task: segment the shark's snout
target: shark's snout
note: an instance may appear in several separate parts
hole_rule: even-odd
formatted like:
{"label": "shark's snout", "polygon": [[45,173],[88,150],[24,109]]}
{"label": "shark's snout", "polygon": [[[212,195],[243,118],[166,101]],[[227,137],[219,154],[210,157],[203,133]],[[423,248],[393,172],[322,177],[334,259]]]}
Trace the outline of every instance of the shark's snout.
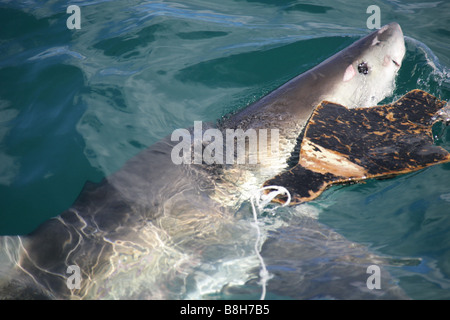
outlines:
{"label": "shark's snout", "polygon": [[398,23],[394,22],[386,25],[379,30],[378,29],[377,38],[381,41],[387,41],[392,49],[390,53],[390,58],[395,65],[400,68],[403,59],[406,51],[404,40],[404,35],[402,29]]}

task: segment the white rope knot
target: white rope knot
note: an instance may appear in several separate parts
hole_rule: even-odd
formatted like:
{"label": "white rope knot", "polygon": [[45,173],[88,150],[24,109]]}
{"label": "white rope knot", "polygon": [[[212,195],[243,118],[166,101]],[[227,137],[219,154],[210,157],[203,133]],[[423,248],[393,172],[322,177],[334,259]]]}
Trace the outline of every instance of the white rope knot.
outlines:
{"label": "white rope knot", "polygon": [[[255,191],[251,198],[251,202],[254,220],[254,225],[257,231],[257,239],[254,246],[255,252],[261,264],[260,277],[261,278],[260,283],[262,285],[262,289],[261,300],[264,300],[266,292],[266,285],[267,281],[271,279],[272,275],[268,271],[259,250],[261,239],[261,232],[258,223],[257,215],[257,211],[255,207],[255,203],[256,201],[256,206],[260,212],[269,210],[273,215],[276,208],[268,209],[265,207],[276,197],[283,194],[287,195],[288,199],[281,207],[284,207],[290,204],[291,196],[288,190],[281,186],[267,186],[262,188]],[[275,190],[266,194],[264,190]]]}
{"label": "white rope knot", "polygon": [[[255,191],[252,197],[256,203],[257,206],[259,211],[262,211],[267,210],[266,207],[269,203],[273,201],[277,196],[285,194],[288,198],[286,202],[281,206],[284,207],[288,205],[289,205],[291,200],[291,196],[288,190],[285,188],[281,186],[267,186],[262,188]],[[264,191],[266,190],[275,190],[273,191],[272,191],[267,194]]]}

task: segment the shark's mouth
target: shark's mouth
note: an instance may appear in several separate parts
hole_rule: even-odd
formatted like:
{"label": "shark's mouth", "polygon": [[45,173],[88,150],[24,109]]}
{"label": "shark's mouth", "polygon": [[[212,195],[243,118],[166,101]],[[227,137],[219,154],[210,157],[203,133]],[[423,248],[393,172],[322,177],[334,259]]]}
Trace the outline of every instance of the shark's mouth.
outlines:
{"label": "shark's mouth", "polygon": [[[266,182],[265,185],[278,185],[286,187],[292,195],[292,204],[313,200],[332,184],[350,183],[372,178],[389,177],[422,169],[429,166],[450,161],[450,154],[441,147],[434,145],[431,130],[432,125],[437,121],[446,120],[436,115],[444,114],[443,109],[446,103],[421,90],[413,90],[394,103],[376,107],[350,109],[334,103],[324,101],[315,110],[305,130],[305,134],[302,141],[299,162],[295,167]],[[286,202],[282,196],[275,201]]]}

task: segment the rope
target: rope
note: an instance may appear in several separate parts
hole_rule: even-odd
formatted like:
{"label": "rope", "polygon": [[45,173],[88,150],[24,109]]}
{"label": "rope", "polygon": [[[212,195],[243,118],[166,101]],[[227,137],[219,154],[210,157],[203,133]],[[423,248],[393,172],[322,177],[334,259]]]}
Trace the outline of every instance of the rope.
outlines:
{"label": "rope", "polygon": [[[282,194],[286,194],[288,198],[286,202],[281,206],[283,207],[288,206],[291,200],[291,196],[289,192],[286,188],[279,186],[267,186],[262,188],[255,191],[250,200],[251,200],[254,222],[254,226],[257,231],[257,237],[254,248],[261,265],[260,274],[261,279],[260,283],[262,287],[262,292],[260,300],[264,300],[266,293],[266,285],[268,280],[272,277],[268,271],[261,255],[258,248],[259,248],[261,239],[261,231],[259,227],[256,208],[261,212],[265,210],[267,211],[266,206],[277,196]],[[267,194],[263,194],[265,190],[274,190]],[[269,210],[273,215],[276,208],[275,208]],[[254,206],[256,201],[256,207]]]}

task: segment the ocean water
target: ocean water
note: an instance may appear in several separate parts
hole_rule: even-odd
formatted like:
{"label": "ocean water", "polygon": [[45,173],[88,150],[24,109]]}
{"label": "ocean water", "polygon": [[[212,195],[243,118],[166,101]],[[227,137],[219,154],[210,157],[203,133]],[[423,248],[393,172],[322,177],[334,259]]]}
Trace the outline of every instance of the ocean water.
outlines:
{"label": "ocean water", "polygon": [[[450,3],[446,1],[347,1],[241,0],[133,1],[0,1],[0,235],[28,234],[44,221],[59,214],[73,203],[87,180],[96,182],[116,171],[130,158],[178,128],[191,127],[194,121],[214,121],[257,100],[298,74],[309,69],[368,33],[366,8],[374,4],[379,6],[382,25],[396,20],[404,31],[407,51],[393,95],[383,102],[391,102],[414,88],[422,89],[444,100],[450,100]],[[370,180],[363,184],[333,187],[308,206],[320,227],[384,258],[395,283],[412,299],[450,299],[450,164],[443,164],[387,180]],[[303,219],[294,219],[289,226],[271,232],[262,253],[269,262],[269,271],[277,275],[270,282],[268,298],[328,298],[320,293],[308,295],[306,283],[299,280],[302,276],[302,255],[277,256],[273,249],[292,245],[292,251],[308,237]],[[81,10],[81,30],[68,30],[66,8],[71,4],[77,4]],[[450,131],[437,124],[433,131],[438,144],[450,151]],[[222,292],[216,298],[240,298],[245,287]],[[324,274],[315,277],[324,283],[330,278]],[[293,278],[293,288],[280,281]],[[259,297],[249,289],[251,298]]]}

